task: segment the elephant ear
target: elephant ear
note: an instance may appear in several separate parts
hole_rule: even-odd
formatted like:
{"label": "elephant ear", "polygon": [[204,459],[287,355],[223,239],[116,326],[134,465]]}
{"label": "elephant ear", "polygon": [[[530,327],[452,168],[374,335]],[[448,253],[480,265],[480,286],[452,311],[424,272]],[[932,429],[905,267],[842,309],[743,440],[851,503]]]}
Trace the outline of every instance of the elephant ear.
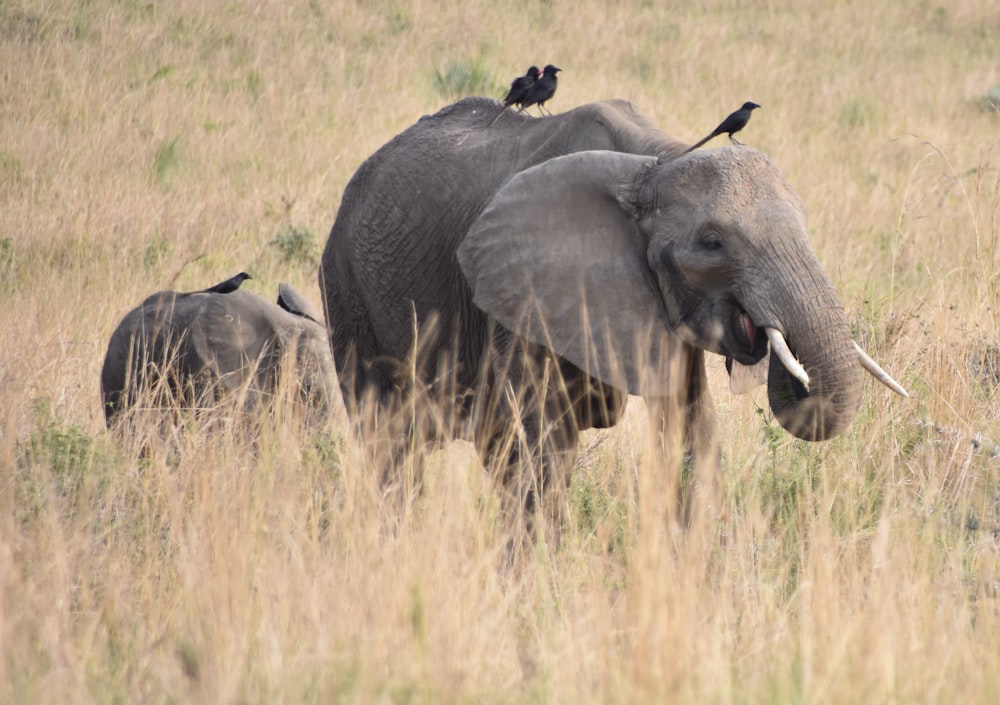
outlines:
{"label": "elephant ear", "polygon": [[191,317],[191,349],[196,363],[201,367],[211,369],[223,384],[231,391],[237,389],[247,381],[250,373],[265,369],[269,362],[262,357],[271,353],[271,346],[278,333],[277,321],[271,309],[278,309],[253,292],[240,290],[225,294],[196,294],[194,303],[198,308],[197,313]]}
{"label": "elephant ear", "polygon": [[637,209],[631,202],[645,173],[656,164],[656,158],[605,151],[589,151],[558,157],[517,174],[504,185],[471,228],[457,252],[460,264],[472,290],[475,304],[507,328],[553,351],[603,382],[634,394],[663,395],[668,389],[664,371],[669,341],[660,295],[646,261],[647,239],[636,219]]}
{"label": "elephant ear", "polygon": [[277,303],[279,307],[292,314],[301,317],[309,319],[323,326],[323,316],[312,305],[301,292],[294,288],[291,284],[283,283],[279,283]]}

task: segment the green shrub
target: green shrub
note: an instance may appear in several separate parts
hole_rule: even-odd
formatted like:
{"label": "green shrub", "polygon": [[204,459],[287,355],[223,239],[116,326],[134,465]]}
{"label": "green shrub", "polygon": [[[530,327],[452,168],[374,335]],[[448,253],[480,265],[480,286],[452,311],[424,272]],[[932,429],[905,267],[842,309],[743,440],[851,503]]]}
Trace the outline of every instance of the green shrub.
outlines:
{"label": "green shrub", "polygon": [[288,225],[279,230],[275,238],[270,244],[278,249],[285,263],[296,263],[313,266],[317,266],[319,262],[319,244],[316,235],[307,229],[292,225]]}
{"label": "green shrub", "polygon": [[495,81],[493,75],[480,60],[460,60],[447,62],[443,67],[435,67],[433,77],[434,88],[441,97],[447,99],[455,99],[472,95],[485,95],[494,93]]}
{"label": "green shrub", "polygon": [[180,134],[172,138],[163,140],[157,148],[155,153],[153,166],[155,178],[159,182],[164,182],[176,167],[180,157],[179,148]]}

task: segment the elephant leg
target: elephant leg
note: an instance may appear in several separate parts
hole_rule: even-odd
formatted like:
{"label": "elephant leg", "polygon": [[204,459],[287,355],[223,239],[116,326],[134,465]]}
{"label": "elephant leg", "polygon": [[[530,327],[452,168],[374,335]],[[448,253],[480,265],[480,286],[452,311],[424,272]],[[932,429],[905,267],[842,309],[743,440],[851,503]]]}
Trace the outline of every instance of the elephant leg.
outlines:
{"label": "elephant leg", "polygon": [[530,393],[525,395],[527,402],[522,419],[525,438],[532,451],[531,455],[533,472],[529,474],[531,484],[526,495],[526,509],[545,517],[553,533],[557,536],[565,520],[567,496],[572,478],[572,469],[578,453],[579,432],[574,412],[573,400],[569,388],[578,385],[570,384],[562,377],[557,360],[547,354],[537,361],[537,374],[529,383]]}
{"label": "elephant leg", "polygon": [[686,377],[688,381],[685,410],[684,438],[686,451],[700,473],[703,471],[713,477],[717,476],[721,470],[721,455],[717,417],[707,380],[704,350],[690,347],[687,362]]}
{"label": "elephant leg", "polygon": [[[690,526],[693,518],[714,508],[717,513],[721,500],[720,482],[721,462],[717,419],[707,380],[704,351],[682,344],[670,373],[678,379],[679,392],[674,397],[663,399],[647,399],[648,412],[656,450],[667,469],[680,468],[680,474],[670,478],[676,498],[674,519],[683,526]],[[677,455],[682,448],[683,460]]]}
{"label": "elephant leg", "polygon": [[508,516],[522,515],[527,537],[537,534],[539,514],[547,519],[555,534],[564,519],[566,496],[576,455],[579,435],[568,385],[562,377],[557,359],[542,349],[501,330],[494,337],[494,354],[491,360],[488,409],[478,425],[477,444],[485,464],[500,475]]}
{"label": "elephant leg", "polygon": [[407,403],[411,386],[401,382],[399,373],[402,363],[387,357],[377,357],[372,353],[370,332],[361,331],[353,341],[335,339],[333,347],[338,379],[347,411],[355,431],[354,436],[360,443],[367,471],[374,474],[388,516],[399,516],[419,489],[422,472],[420,453],[411,453],[415,442],[412,420],[414,413]]}
{"label": "elephant leg", "polygon": [[412,438],[410,426],[406,421],[406,394],[409,388],[402,373],[406,364],[387,352],[370,318],[369,305],[347,271],[335,276],[325,276],[325,265],[320,275],[320,288],[325,291],[324,310],[329,327],[329,337],[338,381],[347,413],[366,461],[365,467],[376,476],[379,488],[387,507],[400,506],[418,484],[419,470],[410,469]]}
{"label": "elephant leg", "polygon": [[560,370],[569,396],[573,401],[573,408],[577,428],[581,430],[592,428],[609,428],[618,423],[623,415],[627,401],[627,394],[607,385],[584,373],[578,368],[565,360],[560,360]]}
{"label": "elephant leg", "polygon": [[[363,431],[368,432],[377,426],[384,426],[388,419],[398,414],[402,404],[401,372],[404,365],[379,337],[369,308],[370,302],[366,300],[351,271],[337,271],[337,262],[325,262],[319,277],[320,289],[324,291],[324,312],[328,325],[328,335],[338,381],[349,418]],[[334,271],[335,275],[327,276],[327,270]]]}

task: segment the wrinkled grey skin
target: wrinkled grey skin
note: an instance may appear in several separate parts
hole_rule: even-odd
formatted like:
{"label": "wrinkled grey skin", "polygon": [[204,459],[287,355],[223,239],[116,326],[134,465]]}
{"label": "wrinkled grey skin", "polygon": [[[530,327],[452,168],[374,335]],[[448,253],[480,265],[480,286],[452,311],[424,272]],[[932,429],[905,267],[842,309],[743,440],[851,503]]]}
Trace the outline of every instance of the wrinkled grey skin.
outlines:
{"label": "wrinkled grey skin", "polygon": [[[764,325],[780,330],[811,378],[808,392],[772,355],[767,389],[773,412],[787,430],[808,441],[832,438],[848,425],[859,407],[862,379],[842,303],[810,247],[802,202],[766,157],[749,147],[683,153],[687,145],[667,137],[626,101],[597,102],[544,120],[512,114],[487,127],[500,105],[487,99],[466,99],[420,120],[367,159],[349,183],[323,255],[320,282],[339,379],[349,413],[357,414],[367,394],[384,410],[400,404],[410,386],[408,371],[415,367],[423,387],[468,424],[479,451],[488,460],[503,446],[497,440],[520,420],[524,444],[544,458],[572,459],[580,429],[616,423],[629,393],[680,405],[688,447],[701,457],[718,458],[715,414],[706,383],[704,351],[714,352],[748,365],[762,360],[768,348]],[[420,335],[413,361],[415,323]]]}
{"label": "wrinkled grey skin", "polygon": [[111,337],[102,371],[101,382],[106,423],[110,428],[123,419],[136,402],[164,408],[190,409],[207,408],[224,399],[239,399],[247,412],[269,407],[280,383],[294,384],[292,398],[303,405],[308,423],[322,422],[329,413],[334,392],[335,376],[324,325],[318,313],[298,291],[286,284],[280,284],[277,305],[245,289],[223,294],[204,292],[185,293],[164,291],[153,294],[126,315]]}

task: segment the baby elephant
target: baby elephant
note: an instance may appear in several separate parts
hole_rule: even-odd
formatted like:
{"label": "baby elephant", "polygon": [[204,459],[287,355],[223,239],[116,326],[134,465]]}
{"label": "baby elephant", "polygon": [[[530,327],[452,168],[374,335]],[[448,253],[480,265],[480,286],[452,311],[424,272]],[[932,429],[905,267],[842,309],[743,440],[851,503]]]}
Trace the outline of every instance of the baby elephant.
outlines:
{"label": "baby elephant", "polygon": [[206,290],[189,293],[166,291],[155,293],[126,315],[111,337],[101,376],[103,407],[109,429],[140,408],[173,411],[208,409],[225,400],[237,402],[247,413],[272,408],[279,392],[303,407],[308,425],[320,423],[329,415],[336,382],[332,358],[322,317],[295,288],[281,283],[276,305],[251,292],[238,289],[248,275],[242,274]]}

